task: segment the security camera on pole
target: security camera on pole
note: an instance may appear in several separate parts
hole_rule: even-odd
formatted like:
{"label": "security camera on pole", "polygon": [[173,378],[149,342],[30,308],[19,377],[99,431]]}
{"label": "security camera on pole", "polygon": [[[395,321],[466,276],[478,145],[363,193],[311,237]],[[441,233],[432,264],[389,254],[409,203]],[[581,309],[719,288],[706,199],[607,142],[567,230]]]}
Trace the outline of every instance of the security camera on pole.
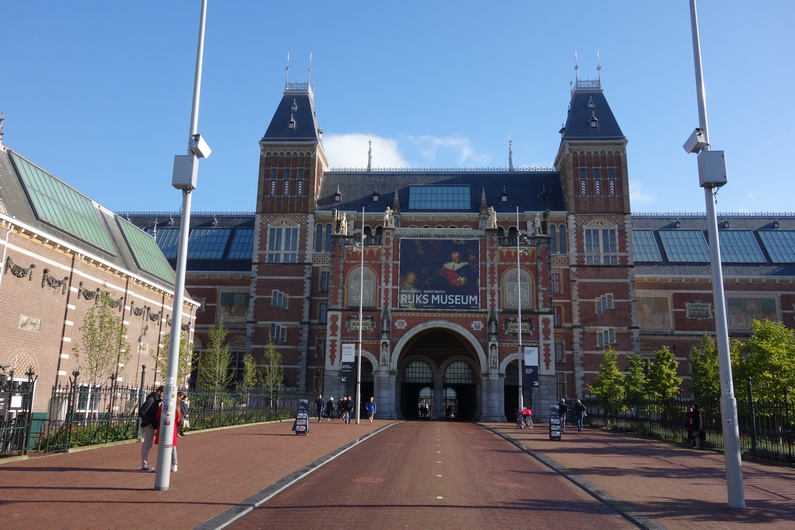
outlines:
{"label": "security camera on pole", "polygon": [[170,345],[169,350],[165,385],[162,406],[155,489],[166,491],[169,487],[173,433],[177,427],[175,423],[175,412],[179,404],[176,396],[178,388],[177,382],[179,347],[181,340],[182,311],[185,283],[186,262],[191,211],[191,192],[196,189],[198,172],[198,159],[208,157],[212,151],[197,131],[207,0],[202,0],[194,85],[192,110],[187,155],[175,155],[172,178],[172,186],[182,191],[183,196],[181,225],[180,225]]}

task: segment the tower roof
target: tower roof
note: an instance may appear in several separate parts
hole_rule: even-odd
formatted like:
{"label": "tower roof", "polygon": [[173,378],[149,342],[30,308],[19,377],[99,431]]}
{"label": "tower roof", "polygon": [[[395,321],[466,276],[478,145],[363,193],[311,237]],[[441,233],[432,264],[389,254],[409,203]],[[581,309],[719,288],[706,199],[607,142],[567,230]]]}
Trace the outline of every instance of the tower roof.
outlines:
{"label": "tower roof", "polygon": [[606,140],[626,140],[610,107],[603,93],[600,80],[584,80],[578,79],[573,89],[565,126],[561,131],[562,142],[573,141]]}
{"label": "tower roof", "polygon": [[306,83],[286,83],[283,97],[276,110],[265,134],[261,140],[272,142],[317,142],[323,134],[317,123],[312,91],[309,82]]}

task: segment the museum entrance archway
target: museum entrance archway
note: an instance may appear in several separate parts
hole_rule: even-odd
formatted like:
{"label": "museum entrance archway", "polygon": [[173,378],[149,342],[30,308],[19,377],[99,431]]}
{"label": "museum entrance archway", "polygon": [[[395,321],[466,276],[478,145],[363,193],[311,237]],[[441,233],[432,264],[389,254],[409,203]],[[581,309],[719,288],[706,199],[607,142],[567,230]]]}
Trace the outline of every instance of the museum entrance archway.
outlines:
{"label": "museum entrance archway", "polygon": [[470,421],[478,419],[480,414],[480,396],[481,392],[480,365],[478,354],[473,344],[463,339],[460,334],[443,329],[435,328],[420,333],[403,347],[398,365],[399,373],[396,390],[399,394],[400,416],[405,419],[417,419],[421,418],[440,419],[446,418]]}

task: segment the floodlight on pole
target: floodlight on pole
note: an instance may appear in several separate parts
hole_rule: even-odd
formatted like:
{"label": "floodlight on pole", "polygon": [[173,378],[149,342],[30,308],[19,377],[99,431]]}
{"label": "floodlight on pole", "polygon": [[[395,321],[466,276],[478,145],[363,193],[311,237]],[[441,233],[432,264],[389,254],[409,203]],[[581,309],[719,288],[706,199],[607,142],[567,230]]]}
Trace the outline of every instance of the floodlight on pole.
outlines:
{"label": "floodlight on pole", "polygon": [[734,394],[723,281],[720,256],[720,247],[714,197],[715,189],[727,183],[725,160],[722,152],[710,150],[700,45],[696,5],[696,0],[690,0],[690,11],[699,117],[699,126],[684,145],[685,150],[692,153],[698,153],[698,167],[700,184],[704,189],[707,214],[707,222],[715,315],[716,331],[721,391],[720,401],[728,497],[730,507],[737,510],[745,510],[738,422],[736,402]]}
{"label": "floodlight on pole", "polygon": [[190,224],[192,190],[196,189],[198,170],[198,159],[208,157],[211,150],[197,132],[204,43],[207,0],[202,0],[201,7],[193,96],[187,155],[175,155],[172,179],[172,186],[182,191],[182,219],[179,230],[179,238],[170,341],[160,423],[160,431],[155,482],[155,490],[165,490],[169,489],[172,452],[172,442],[174,438],[176,409],[179,405],[176,395],[178,389],[177,378],[182,326],[182,309],[184,296],[186,265]]}

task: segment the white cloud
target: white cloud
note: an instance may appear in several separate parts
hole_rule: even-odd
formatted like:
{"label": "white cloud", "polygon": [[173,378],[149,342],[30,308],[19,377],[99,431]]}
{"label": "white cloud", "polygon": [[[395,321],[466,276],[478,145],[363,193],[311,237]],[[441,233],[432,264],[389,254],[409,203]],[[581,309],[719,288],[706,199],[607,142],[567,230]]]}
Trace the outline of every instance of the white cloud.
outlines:
{"label": "white cloud", "polygon": [[631,203],[637,204],[638,203],[650,203],[654,201],[654,196],[644,190],[639,182],[635,181],[636,182],[630,182],[629,189],[630,187],[630,197]]}
{"label": "white cloud", "polygon": [[402,168],[411,167],[411,164],[401,155],[397,140],[357,133],[347,134],[326,134],[323,138],[323,145],[331,168],[367,168],[369,143],[372,138],[372,150],[373,154],[372,167],[385,168]]}
{"label": "white cloud", "polygon": [[372,138],[372,168],[407,168],[484,167],[488,166],[493,157],[486,153],[479,153],[473,148],[469,139],[456,136],[449,137],[423,136],[406,136],[398,139],[381,137],[358,133],[326,134],[322,140],[331,168],[367,168],[369,143]]}

